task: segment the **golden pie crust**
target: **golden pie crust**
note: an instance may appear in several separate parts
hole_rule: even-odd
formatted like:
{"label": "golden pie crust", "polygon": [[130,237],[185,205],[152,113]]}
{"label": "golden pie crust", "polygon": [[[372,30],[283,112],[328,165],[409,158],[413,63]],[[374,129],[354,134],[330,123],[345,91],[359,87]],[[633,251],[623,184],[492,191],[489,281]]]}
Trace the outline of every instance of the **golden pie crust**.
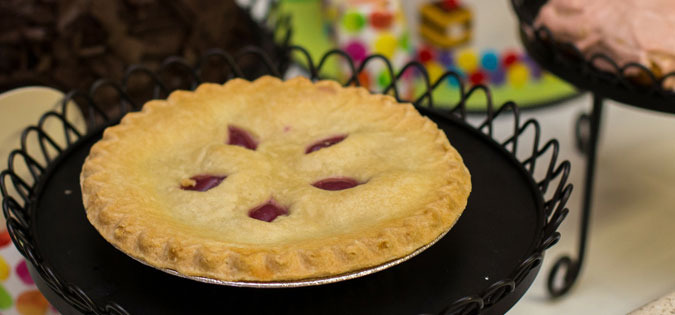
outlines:
{"label": "golden pie crust", "polygon": [[[165,100],[153,100],[145,104],[142,111],[127,114],[118,125],[106,129],[102,139],[93,146],[81,172],[81,187],[88,220],[108,242],[127,254],[155,267],[174,270],[186,276],[198,276],[227,281],[282,281],[328,277],[372,267],[404,256],[429,243],[452,227],[464,209],[471,189],[470,175],[461,158],[442,131],[430,120],[420,115],[411,104],[398,103],[390,96],[371,94],[363,88],[343,87],[332,81],[312,82],[302,77],[284,81],[271,77],[263,77],[252,82],[236,78],[223,85],[202,83],[194,92],[176,90]],[[218,186],[204,192],[181,189],[181,185],[197,174],[215,174],[227,176]],[[250,210],[272,199],[290,212],[268,223],[248,216]],[[322,190],[311,185],[323,178],[351,177],[362,184],[352,188],[336,191]],[[228,144],[228,125],[248,131],[258,143],[256,150]],[[335,135],[347,135],[340,143],[306,154],[307,146]]]}

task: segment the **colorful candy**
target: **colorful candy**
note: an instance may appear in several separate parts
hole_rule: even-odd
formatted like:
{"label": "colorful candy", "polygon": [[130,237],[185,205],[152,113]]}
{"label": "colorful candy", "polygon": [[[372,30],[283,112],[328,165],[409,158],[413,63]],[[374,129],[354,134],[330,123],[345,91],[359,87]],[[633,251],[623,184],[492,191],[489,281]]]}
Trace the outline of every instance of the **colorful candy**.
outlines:
{"label": "colorful candy", "polygon": [[443,0],[442,3],[443,6],[445,10],[453,10],[459,7],[459,1],[457,0]]}
{"label": "colorful candy", "polygon": [[5,228],[0,228],[0,248],[4,247],[10,244],[11,243],[11,239],[9,235],[8,230]]}
{"label": "colorful candy", "polygon": [[516,88],[523,87],[527,82],[529,78],[529,71],[526,65],[520,62],[514,64],[508,69],[507,74],[507,79],[509,83]]}
{"label": "colorful candy", "polygon": [[399,39],[399,47],[404,50],[407,51],[411,50],[410,49],[410,41],[408,32],[403,32],[400,38]]}
{"label": "colorful candy", "polygon": [[9,277],[10,273],[10,269],[9,266],[2,256],[0,256],[0,280],[4,281],[5,280]]}
{"label": "colorful candy", "polygon": [[464,72],[456,67],[451,67],[450,70],[451,71],[456,73],[460,78],[461,79],[459,81],[455,76],[449,76],[448,78],[448,82],[451,86],[456,87],[460,85],[460,81],[461,80],[463,81],[466,76]]}
{"label": "colorful candy", "polygon": [[481,58],[481,64],[483,68],[484,69],[491,72],[497,70],[499,67],[499,58],[496,52],[490,50],[485,52],[484,52]]}
{"label": "colorful candy", "polygon": [[470,49],[466,49],[458,53],[457,60],[457,64],[463,71],[468,72],[472,72],[478,68],[478,58],[474,50]]}
{"label": "colorful candy", "polygon": [[356,62],[360,62],[362,61],[366,58],[367,54],[367,50],[364,44],[357,40],[354,40],[347,44],[344,48],[345,52]]}
{"label": "colorful candy", "polygon": [[[462,73],[462,79],[472,84],[483,84],[502,85],[508,82],[511,87],[518,88],[525,86],[531,80],[541,80],[542,72],[541,68],[528,56],[511,50],[507,51],[500,56],[495,50],[486,50],[478,54],[473,49],[465,49],[457,52],[450,50],[437,50],[423,46],[418,52],[418,60],[423,61],[426,65],[433,64],[433,69],[429,72],[439,72],[438,67],[439,63],[444,69]],[[448,78],[450,85],[455,86],[459,84],[458,80]]]}
{"label": "colorful candy", "polygon": [[[411,47],[411,40],[402,7],[400,1],[361,1],[323,0],[321,6],[326,10],[329,21],[333,26],[333,38],[359,68],[368,55],[378,54],[388,58],[394,70],[399,70],[408,61],[414,59],[414,51]],[[363,69],[363,73],[358,75],[361,85],[371,90],[375,90],[387,83],[380,74],[386,67],[384,62],[375,61]],[[347,61],[340,61],[339,70],[344,76],[352,74]],[[399,79],[402,86],[412,79]]]}
{"label": "colorful candy", "polygon": [[398,43],[396,39],[392,34],[388,33],[384,33],[379,35],[375,41],[374,45],[374,49],[375,53],[381,54],[390,59],[392,58],[396,50]]}
{"label": "colorful candy", "polygon": [[370,18],[370,23],[374,29],[386,29],[392,26],[393,16],[390,12],[382,11],[376,11],[371,13]]}
{"label": "colorful candy", "polygon": [[[435,43],[433,39],[420,35],[425,43],[415,47],[411,45],[402,8],[398,2],[392,2],[391,6],[376,5],[380,1],[356,1],[326,0],[328,13],[334,26],[334,36],[342,49],[354,60],[357,68],[369,54],[381,54],[390,60],[395,71],[400,70],[404,63],[410,60],[417,60],[425,66],[432,83],[440,78],[442,74],[451,69],[461,72],[461,79],[447,78],[448,84],[455,86],[462,82],[469,84],[484,84],[503,85],[507,83],[509,88],[519,88],[529,84],[530,80],[540,80],[543,72],[533,60],[518,50],[510,49],[499,51],[488,49],[479,51],[469,48],[461,48],[460,43],[447,46]],[[441,26],[439,33],[458,31],[468,31],[466,35],[470,37],[470,26],[463,30],[464,24],[470,25],[472,17],[466,14],[460,0],[440,0],[425,6],[432,6],[431,11],[444,13],[448,15],[434,22]],[[358,75],[361,85],[373,90],[385,88],[391,84],[392,78],[383,64],[372,63]],[[408,83],[420,77],[418,70],[411,70],[401,77],[397,83],[402,94]],[[347,73],[351,70],[343,65],[341,69]],[[431,18],[434,16],[421,14],[422,18]],[[427,46],[434,42],[434,46]]]}
{"label": "colorful candy", "polygon": [[435,61],[431,61],[426,64],[427,71],[429,75],[430,83],[434,83],[435,82],[442,76],[445,71],[445,69],[442,65]]}
{"label": "colorful candy", "polygon": [[451,51],[444,51],[439,54],[439,60],[443,65],[447,67],[451,67],[454,63],[454,59],[453,55]]}
{"label": "colorful candy", "polygon": [[19,295],[16,301],[16,307],[19,313],[27,315],[30,314],[45,314],[49,307],[49,303],[42,295],[38,290],[32,290],[23,292]]}
{"label": "colorful candy", "polygon": [[35,283],[34,282],[28,270],[26,261],[22,260],[19,264],[17,264],[15,269],[16,273],[23,283],[27,285],[31,285]]}
{"label": "colorful candy", "polygon": [[377,79],[379,87],[384,88],[385,88],[391,84],[391,76],[388,71],[384,70],[386,71],[381,71]]}
{"label": "colorful candy", "polygon": [[519,60],[518,54],[516,52],[512,51],[506,51],[502,56],[502,63],[503,67],[507,68]]}
{"label": "colorful candy", "polygon": [[476,85],[483,84],[486,80],[487,76],[486,75],[483,71],[478,70],[470,75],[469,77],[469,81],[470,81],[472,85]]}
{"label": "colorful candy", "polygon": [[8,309],[12,306],[13,302],[11,295],[7,291],[0,283],[0,310],[4,310]]}
{"label": "colorful candy", "polygon": [[357,77],[360,84],[360,86],[367,87],[367,88],[371,86],[371,81],[369,73],[365,71],[363,71],[359,73]]}
{"label": "colorful candy", "polygon": [[433,50],[429,47],[423,46],[418,51],[418,60],[423,63],[426,63],[434,59],[435,59],[435,54]]}
{"label": "colorful candy", "polygon": [[506,78],[505,73],[502,68],[499,68],[495,71],[489,72],[489,79],[491,84],[499,86],[500,85],[504,84]]}
{"label": "colorful candy", "polygon": [[358,32],[364,27],[366,23],[365,18],[361,13],[354,11],[345,14],[342,19],[342,24],[345,29],[351,32]]}

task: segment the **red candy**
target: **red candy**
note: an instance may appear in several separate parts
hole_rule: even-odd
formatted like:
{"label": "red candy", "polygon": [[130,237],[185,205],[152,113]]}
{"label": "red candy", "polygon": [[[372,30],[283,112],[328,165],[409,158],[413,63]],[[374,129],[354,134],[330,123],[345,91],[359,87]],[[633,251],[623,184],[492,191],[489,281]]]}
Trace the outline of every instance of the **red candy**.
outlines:
{"label": "red candy", "polygon": [[444,9],[449,11],[452,10],[453,10],[459,7],[459,1],[457,0],[443,0],[442,5]]}
{"label": "red candy", "polygon": [[333,191],[342,190],[354,187],[360,184],[356,180],[349,178],[328,178],[316,182],[312,184],[315,187],[325,190]]}
{"label": "red candy", "polygon": [[252,218],[263,221],[267,222],[271,222],[281,215],[288,215],[288,210],[278,205],[272,200],[260,206],[249,211],[248,215]]}
{"label": "red candy", "polygon": [[11,239],[10,237],[7,229],[3,229],[1,233],[0,231],[0,248],[4,247],[10,244],[11,243]]}
{"label": "red candy", "polygon": [[229,137],[228,144],[241,146],[252,150],[256,150],[257,146],[257,142],[253,138],[248,132],[238,127],[230,125],[228,127]]}
{"label": "red candy", "polygon": [[321,140],[311,145],[307,148],[305,153],[308,154],[315,151],[319,150],[323,148],[331,146],[340,142],[346,138],[348,136],[344,135],[338,135],[340,136],[336,136],[329,138]]}
{"label": "red candy", "polygon": [[30,285],[34,284],[34,282],[28,270],[26,261],[22,260],[19,264],[16,265],[15,269],[16,273],[21,281],[26,285]]}
{"label": "red candy", "polygon": [[504,53],[502,59],[502,64],[504,67],[508,67],[513,64],[519,60],[519,58],[518,54],[512,51],[510,51]]}
{"label": "red candy", "polygon": [[371,14],[370,19],[371,25],[376,29],[385,29],[390,27],[392,23],[393,17],[391,13],[387,12],[384,12],[376,11]]}
{"label": "red candy", "polygon": [[201,174],[189,178],[194,181],[194,185],[181,185],[181,189],[186,190],[203,192],[215,187],[219,185],[227,176],[218,176],[212,175]]}
{"label": "red candy", "polygon": [[428,47],[422,47],[418,52],[418,60],[423,63],[425,63],[434,59],[435,58],[433,50]]}
{"label": "red candy", "polygon": [[371,84],[371,80],[369,74],[365,71],[363,71],[358,74],[358,80],[360,84],[360,86],[367,88],[369,88]]}
{"label": "red candy", "polygon": [[469,76],[469,80],[473,86],[474,85],[483,84],[486,80],[487,77],[485,73],[481,71],[476,71]]}

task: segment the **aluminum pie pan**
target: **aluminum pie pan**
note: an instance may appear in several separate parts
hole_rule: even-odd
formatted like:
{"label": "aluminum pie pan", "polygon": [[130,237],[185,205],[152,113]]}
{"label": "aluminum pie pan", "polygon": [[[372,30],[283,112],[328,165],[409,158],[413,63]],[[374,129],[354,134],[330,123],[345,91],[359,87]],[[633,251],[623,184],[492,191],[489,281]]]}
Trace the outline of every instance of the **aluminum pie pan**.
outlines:
{"label": "aluminum pie pan", "polygon": [[275,281],[267,282],[245,281],[228,281],[198,276],[191,276],[182,274],[175,270],[166,268],[158,268],[132,256],[128,256],[141,263],[152,268],[166,273],[171,275],[204,283],[235,287],[258,288],[293,288],[315,286],[329,284],[357,278],[372,274],[392,267],[404,262],[423,252],[441,239],[448,233],[450,228],[442,233],[432,241],[419,248],[407,255],[375,266],[346,273],[325,277],[301,279],[289,281]]}

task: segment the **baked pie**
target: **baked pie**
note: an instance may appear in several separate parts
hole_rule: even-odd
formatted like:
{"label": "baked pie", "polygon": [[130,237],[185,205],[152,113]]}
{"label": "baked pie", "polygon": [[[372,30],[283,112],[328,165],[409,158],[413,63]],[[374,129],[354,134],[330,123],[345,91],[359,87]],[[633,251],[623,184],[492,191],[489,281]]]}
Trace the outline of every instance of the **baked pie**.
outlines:
{"label": "baked pie", "polygon": [[452,227],[464,209],[471,189],[470,176],[460,156],[433,122],[419,114],[411,104],[399,104],[390,96],[369,94],[364,88],[344,87],[333,81],[312,82],[302,77],[283,81],[268,76],[251,82],[236,78],[223,85],[202,84],[193,92],[176,90],[165,100],[151,100],[138,112],[127,114],[118,125],[106,129],[102,139],[93,146],[81,172],[81,187],[88,220],[108,242],[132,257],[159,268],[174,270],[183,275],[204,277],[218,280],[267,282],[318,278],[343,274],[379,265],[404,256],[429,243]]}

